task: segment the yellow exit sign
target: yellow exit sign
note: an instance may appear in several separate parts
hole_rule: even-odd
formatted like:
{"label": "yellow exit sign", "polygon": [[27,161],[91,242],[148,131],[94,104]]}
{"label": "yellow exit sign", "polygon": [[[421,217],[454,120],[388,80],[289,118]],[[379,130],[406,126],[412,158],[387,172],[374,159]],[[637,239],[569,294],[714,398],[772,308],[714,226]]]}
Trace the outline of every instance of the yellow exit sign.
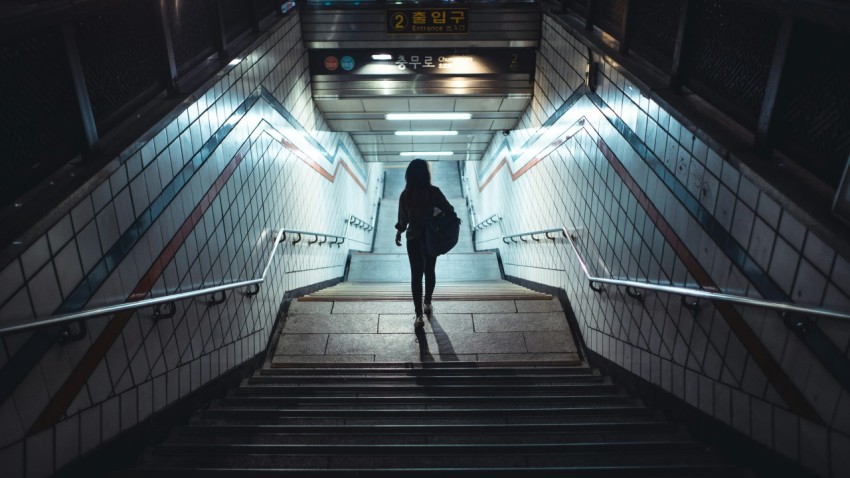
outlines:
{"label": "yellow exit sign", "polygon": [[386,33],[391,34],[461,34],[468,33],[468,9],[462,8],[421,8],[419,9],[394,9],[386,11]]}

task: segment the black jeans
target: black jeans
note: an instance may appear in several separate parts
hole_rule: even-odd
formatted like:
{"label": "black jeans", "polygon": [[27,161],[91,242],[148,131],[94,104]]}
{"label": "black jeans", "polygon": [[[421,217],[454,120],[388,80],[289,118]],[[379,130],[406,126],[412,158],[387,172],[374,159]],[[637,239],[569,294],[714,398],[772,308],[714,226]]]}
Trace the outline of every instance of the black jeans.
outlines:
{"label": "black jeans", "polygon": [[436,277],[435,274],[436,258],[427,254],[424,245],[423,238],[408,239],[406,244],[411,272],[411,286],[416,316],[423,314],[422,280],[423,272],[425,277],[425,290],[424,303],[430,303],[435,286]]}

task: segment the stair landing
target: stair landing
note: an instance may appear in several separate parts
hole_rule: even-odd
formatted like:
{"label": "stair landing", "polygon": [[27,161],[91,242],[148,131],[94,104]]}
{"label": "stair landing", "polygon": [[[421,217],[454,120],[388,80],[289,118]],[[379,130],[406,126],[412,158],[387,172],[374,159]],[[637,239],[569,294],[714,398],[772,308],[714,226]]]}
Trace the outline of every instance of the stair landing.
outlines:
{"label": "stair landing", "polygon": [[[476,301],[499,300],[549,300],[553,298],[548,294],[537,292],[510,282],[502,280],[488,281],[462,282],[437,282],[432,298],[436,302],[466,300]],[[411,300],[411,287],[409,283],[393,282],[344,282],[297,299],[301,302],[320,301],[328,302],[359,301],[383,301],[387,300],[400,302]]]}
{"label": "stair landing", "polygon": [[294,300],[289,310],[272,361],[279,365],[291,363],[458,362],[555,361],[579,364],[580,359],[559,300],[441,300],[435,296],[434,310],[422,329],[413,330],[414,313],[412,300],[340,300],[326,301]]}

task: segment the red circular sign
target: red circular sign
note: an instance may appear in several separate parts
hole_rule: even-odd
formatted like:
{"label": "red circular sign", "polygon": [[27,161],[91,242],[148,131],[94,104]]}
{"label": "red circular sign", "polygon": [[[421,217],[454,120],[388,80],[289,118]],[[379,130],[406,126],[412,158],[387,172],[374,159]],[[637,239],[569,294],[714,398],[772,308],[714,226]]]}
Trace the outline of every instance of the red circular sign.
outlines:
{"label": "red circular sign", "polygon": [[327,56],[324,61],[324,65],[327,70],[332,71],[336,70],[339,66],[339,62],[337,58],[333,56]]}

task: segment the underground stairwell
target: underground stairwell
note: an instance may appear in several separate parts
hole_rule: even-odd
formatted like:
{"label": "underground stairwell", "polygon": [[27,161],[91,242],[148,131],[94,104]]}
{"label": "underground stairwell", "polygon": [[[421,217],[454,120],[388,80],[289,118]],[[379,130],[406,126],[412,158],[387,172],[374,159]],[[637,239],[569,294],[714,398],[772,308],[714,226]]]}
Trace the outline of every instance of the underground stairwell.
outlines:
{"label": "underground stairwell", "polygon": [[[347,281],[293,300],[265,364],[237,388],[195,413],[189,424],[175,429],[167,441],[150,449],[139,465],[122,476],[487,476],[746,476],[746,472],[727,464],[704,444],[692,439],[682,426],[671,422],[626,393],[584,361],[558,298],[502,280],[495,253],[477,253],[463,246],[438,260],[438,285],[433,298],[434,309],[422,328],[414,328],[406,254],[383,243],[380,234],[393,234],[394,212],[384,204],[376,229],[375,252],[354,254]],[[387,180],[389,194],[398,195],[398,178]]]}

